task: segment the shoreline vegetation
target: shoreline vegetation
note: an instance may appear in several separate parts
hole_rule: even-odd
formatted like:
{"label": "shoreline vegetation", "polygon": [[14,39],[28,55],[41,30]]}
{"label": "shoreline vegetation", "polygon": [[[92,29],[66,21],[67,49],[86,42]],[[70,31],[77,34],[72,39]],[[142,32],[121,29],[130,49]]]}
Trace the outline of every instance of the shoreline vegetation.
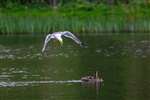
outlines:
{"label": "shoreline vegetation", "polygon": [[82,33],[91,34],[89,35],[96,33],[117,33],[122,32],[133,33],[131,32],[140,33],[149,33],[150,31],[150,5],[140,4],[124,4],[110,5],[112,6],[105,4],[80,4],[72,6],[72,5],[67,4],[62,6],[54,7],[54,8],[50,6],[46,5],[19,5],[17,6],[16,4],[6,7],[0,7],[0,34],[8,35],[19,34],[45,34],[50,32],[59,31],[69,30],[70,31],[82,34]]}

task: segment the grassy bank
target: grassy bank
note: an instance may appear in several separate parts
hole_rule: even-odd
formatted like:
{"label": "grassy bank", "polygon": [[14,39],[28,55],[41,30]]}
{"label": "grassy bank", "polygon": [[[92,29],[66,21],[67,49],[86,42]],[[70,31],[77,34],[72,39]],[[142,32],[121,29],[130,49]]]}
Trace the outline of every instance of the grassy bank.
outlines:
{"label": "grassy bank", "polygon": [[92,5],[84,6],[74,7],[76,8],[66,6],[59,8],[53,9],[49,7],[36,8],[23,6],[19,7],[14,7],[10,9],[8,8],[0,8],[0,33],[3,34],[23,34],[21,33],[28,34],[45,34],[49,32],[67,30],[80,33],[92,34],[106,32],[104,33],[111,32],[142,32],[140,33],[146,32],[150,32],[150,8],[149,6],[139,5],[115,5],[117,6],[100,5],[96,6]]}

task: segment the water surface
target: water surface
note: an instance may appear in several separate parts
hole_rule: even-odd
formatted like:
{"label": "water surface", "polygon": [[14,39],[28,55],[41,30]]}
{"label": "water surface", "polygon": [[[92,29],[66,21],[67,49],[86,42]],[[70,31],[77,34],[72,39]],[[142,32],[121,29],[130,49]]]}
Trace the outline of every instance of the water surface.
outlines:
{"label": "water surface", "polygon": [[[41,51],[43,45],[44,37],[36,36],[1,36],[0,39],[0,99],[3,100],[48,100],[52,99],[57,100],[107,100],[146,100],[150,99],[150,76],[150,35],[125,35],[118,35],[82,36],[79,38],[83,41],[85,46],[82,49],[71,40],[67,39],[64,40],[64,46],[60,47],[58,43],[54,42],[49,43],[49,45],[44,55]],[[91,75],[95,73],[95,71],[99,71],[103,77],[104,81],[98,89],[94,85],[84,84],[80,81],[80,77],[87,75]]]}

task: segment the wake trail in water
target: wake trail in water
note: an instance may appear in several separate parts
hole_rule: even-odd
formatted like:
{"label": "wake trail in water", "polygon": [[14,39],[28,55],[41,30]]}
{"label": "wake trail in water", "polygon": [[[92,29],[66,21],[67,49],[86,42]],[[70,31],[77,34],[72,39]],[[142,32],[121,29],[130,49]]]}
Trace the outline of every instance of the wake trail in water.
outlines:
{"label": "wake trail in water", "polygon": [[66,81],[20,81],[14,82],[16,81],[6,82],[0,82],[0,87],[12,87],[25,86],[30,86],[31,85],[32,86],[42,84],[59,84],[57,83],[62,84],[63,84],[67,83],[65,84],[70,83],[80,83],[83,81],[79,80],[68,80]]}

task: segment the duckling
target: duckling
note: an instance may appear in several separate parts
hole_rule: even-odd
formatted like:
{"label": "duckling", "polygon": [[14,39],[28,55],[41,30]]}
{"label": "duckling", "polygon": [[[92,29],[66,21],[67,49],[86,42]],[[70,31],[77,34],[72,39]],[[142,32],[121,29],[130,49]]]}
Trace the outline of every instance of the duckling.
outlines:
{"label": "duckling", "polygon": [[86,77],[82,77],[81,80],[87,82],[94,79],[94,76],[84,76]]}
{"label": "duckling", "polygon": [[103,79],[99,77],[98,72],[96,70],[95,76],[86,76],[81,78],[82,81],[85,82],[95,83],[99,82],[103,82]]}

